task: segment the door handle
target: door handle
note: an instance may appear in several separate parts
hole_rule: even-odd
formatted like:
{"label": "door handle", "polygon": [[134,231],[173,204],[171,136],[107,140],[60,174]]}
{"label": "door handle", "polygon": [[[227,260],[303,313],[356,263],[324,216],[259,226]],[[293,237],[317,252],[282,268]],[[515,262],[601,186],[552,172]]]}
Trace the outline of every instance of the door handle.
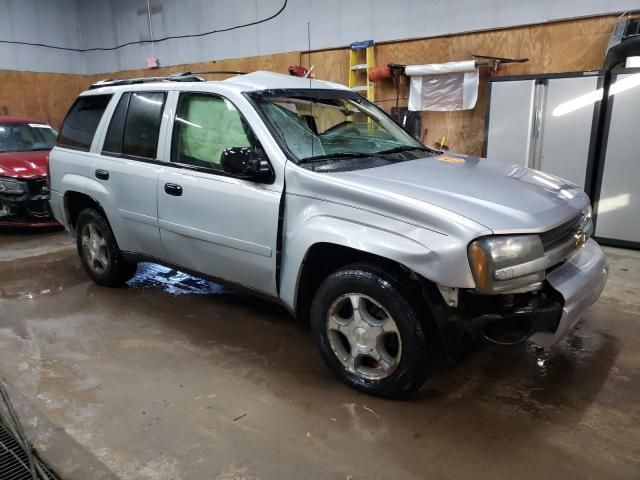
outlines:
{"label": "door handle", "polygon": [[174,196],[181,196],[183,192],[183,188],[179,185],[171,183],[168,183],[164,185],[164,191],[168,194]]}
{"label": "door handle", "polygon": [[95,172],[95,177],[102,180],[108,180],[109,178],[109,172],[105,170],[99,169],[98,168]]}

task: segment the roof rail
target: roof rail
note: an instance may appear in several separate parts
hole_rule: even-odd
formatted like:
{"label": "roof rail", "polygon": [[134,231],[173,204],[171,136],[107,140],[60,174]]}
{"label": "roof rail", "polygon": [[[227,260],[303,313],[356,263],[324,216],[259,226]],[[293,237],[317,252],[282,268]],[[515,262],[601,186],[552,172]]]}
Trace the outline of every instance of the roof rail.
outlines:
{"label": "roof rail", "polygon": [[172,81],[177,82],[203,82],[207,81],[196,75],[203,74],[214,74],[237,75],[243,75],[247,72],[218,70],[205,71],[185,72],[176,73],[166,76],[148,77],[144,77],[125,79],[105,79],[92,84],[89,88],[90,90],[109,86],[117,86],[138,84],[150,82]]}
{"label": "roof rail", "polygon": [[186,73],[194,75],[216,74],[231,75],[244,75],[248,73],[248,72],[229,70],[203,70],[201,71],[196,71],[186,72]]}
{"label": "roof rail", "polygon": [[169,81],[182,82],[204,82],[205,80],[192,74],[189,72],[182,72],[166,76],[132,78],[128,79],[105,79],[92,84],[89,89],[95,89],[103,87],[112,86],[130,85],[151,82]]}

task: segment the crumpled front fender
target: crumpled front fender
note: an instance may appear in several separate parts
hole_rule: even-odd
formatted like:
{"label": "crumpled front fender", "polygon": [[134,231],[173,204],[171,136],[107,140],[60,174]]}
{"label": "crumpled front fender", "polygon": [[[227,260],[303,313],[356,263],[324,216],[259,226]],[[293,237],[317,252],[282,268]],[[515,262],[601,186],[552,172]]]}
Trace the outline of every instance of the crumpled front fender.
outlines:
{"label": "crumpled front fender", "polygon": [[297,195],[287,195],[281,271],[280,298],[290,309],[295,310],[298,285],[305,258],[312,246],[319,243],[334,244],[373,254],[396,262],[429,280],[443,285],[461,288],[475,288],[467,257],[467,247],[470,237],[448,235],[404,222],[376,213],[345,205]]}

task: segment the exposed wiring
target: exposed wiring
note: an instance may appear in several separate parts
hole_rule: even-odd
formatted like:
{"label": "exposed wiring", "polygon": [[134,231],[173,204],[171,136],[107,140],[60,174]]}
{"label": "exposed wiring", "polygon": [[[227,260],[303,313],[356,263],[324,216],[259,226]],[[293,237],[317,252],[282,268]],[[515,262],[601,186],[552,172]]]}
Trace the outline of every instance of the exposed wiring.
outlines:
{"label": "exposed wiring", "polygon": [[80,52],[107,51],[113,51],[127,46],[154,43],[158,43],[170,40],[202,37],[218,33],[227,32],[264,23],[274,19],[284,12],[287,6],[289,0],[285,0],[279,10],[270,16],[263,19],[248,23],[195,34],[173,35],[155,39],[133,41],[110,47],[76,48],[56,46],[47,44],[9,40],[0,40],[0,44],[21,45],[39,47],[65,51]]}

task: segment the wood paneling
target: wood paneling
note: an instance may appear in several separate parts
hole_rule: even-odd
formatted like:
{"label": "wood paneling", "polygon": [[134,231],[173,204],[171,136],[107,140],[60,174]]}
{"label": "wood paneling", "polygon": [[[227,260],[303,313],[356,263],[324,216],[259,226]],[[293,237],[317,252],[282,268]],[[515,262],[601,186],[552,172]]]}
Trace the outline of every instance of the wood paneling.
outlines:
{"label": "wood paneling", "polygon": [[[503,65],[498,75],[537,74],[599,69],[603,62],[607,43],[615,21],[616,17],[600,17],[571,21],[427,39],[380,44],[376,48],[376,63],[422,64],[466,60],[471,59],[472,53],[513,58],[529,57],[528,63]],[[473,110],[453,112],[422,112],[422,127],[429,130],[428,143],[432,144],[445,135],[451,150],[477,155],[481,155],[484,138],[488,71],[481,68],[481,81],[477,105]],[[318,78],[347,84],[348,66],[348,50],[335,50],[323,52],[312,52],[310,62],[306,53],[301,55],[304,65],[313,64]],[[376,84],[376,98],[383,109],[388,110],[395,105],[396,90],[392,81],[388,80]],[[400,105],[407,106],[408,79],[404,78],[402,83]]]}
{"label": "wood paneling", "polygon": [[[509,75],[560,72],[599,69],[603,63],[606,46],[616,18],[609,16],[434,38],[380,44],[376,46],[376,63],[424,64],[472,59],[471,53],[509,57],[529,57],[529,63],[504,65],[499,75]],[[164,75],[177,72],[203,70],[235,70],[244,71],[267,70],[284,73],[291,64],[313,65],[316,78],[346,84],[348,80],[348,49],[310,52],[294,52],[150,69],[133,70],[92,76],[19,72],[0,72],[0,115],[5,108],[9,114],[36,116],[58,126],[75,96],[93,82],[105,78],[120,78]],[[474,110],[455,112],[422,112],[423,128],[429,128],[429,144],[445,135],[450,148],[455,151],[479,155],[483,145],[488,72],[482,71],[478,102]],[[395,104],[395,90],[392,81],[376,83],[376,96],[382,108],[388,110]],[[399,105],[406,105],[407,87],[408,83],[405,78]],[[206,78],[223,80],[225,76],[217,75]]]}
{"label": "wood paneling", "polygon": [[9,71],[0,71],[0,115],[9,115],[33,117],[48,122],[58,129],[70,105],[79,93],[85,89],[88,84],[88,80],[84,75]]}
{"label": "wood paneling", "polygon": [[[286,73],[289,66],[300,62],[300,52],[291,52],[290,53],[276,54],[268,55],[199,63],[156,68],[157,69],[146,69],[122,71],[110,74],[99,74],[87,76],[87,80],[88,84],[106,78],[126,78],[167,75],[178,72],[212,70],[220,70],[250,72],[258,70],[265,70]],[[232,75],[202,75],[208,79],[218,80],[227,78]]]}
{"label": "wood paneling", "polygon": [[[376,53],[377,63],[425,64],[472,59],[471,53],[514,58],[529,57],[528,63],[503,65],[498,75],[510,75],[552,73],[586,70],[595,70],[601,68],[606,50],[607,43],[615,22],[616,17],[593,18],[453,36],[378,45]],[[477,105],[473,110],[453,112],[422,112],[422,126],[429,129],[428,143],[433,143],[445,134],[451,150],[477,155],[481,155],[484,138],[488,72],[481,68],[481,82]],[[392,82],[388,81],[377,88],[376,98],[383,99],[396,97]],[[381,105],[387,110],[394,104],[386,102]]]}

